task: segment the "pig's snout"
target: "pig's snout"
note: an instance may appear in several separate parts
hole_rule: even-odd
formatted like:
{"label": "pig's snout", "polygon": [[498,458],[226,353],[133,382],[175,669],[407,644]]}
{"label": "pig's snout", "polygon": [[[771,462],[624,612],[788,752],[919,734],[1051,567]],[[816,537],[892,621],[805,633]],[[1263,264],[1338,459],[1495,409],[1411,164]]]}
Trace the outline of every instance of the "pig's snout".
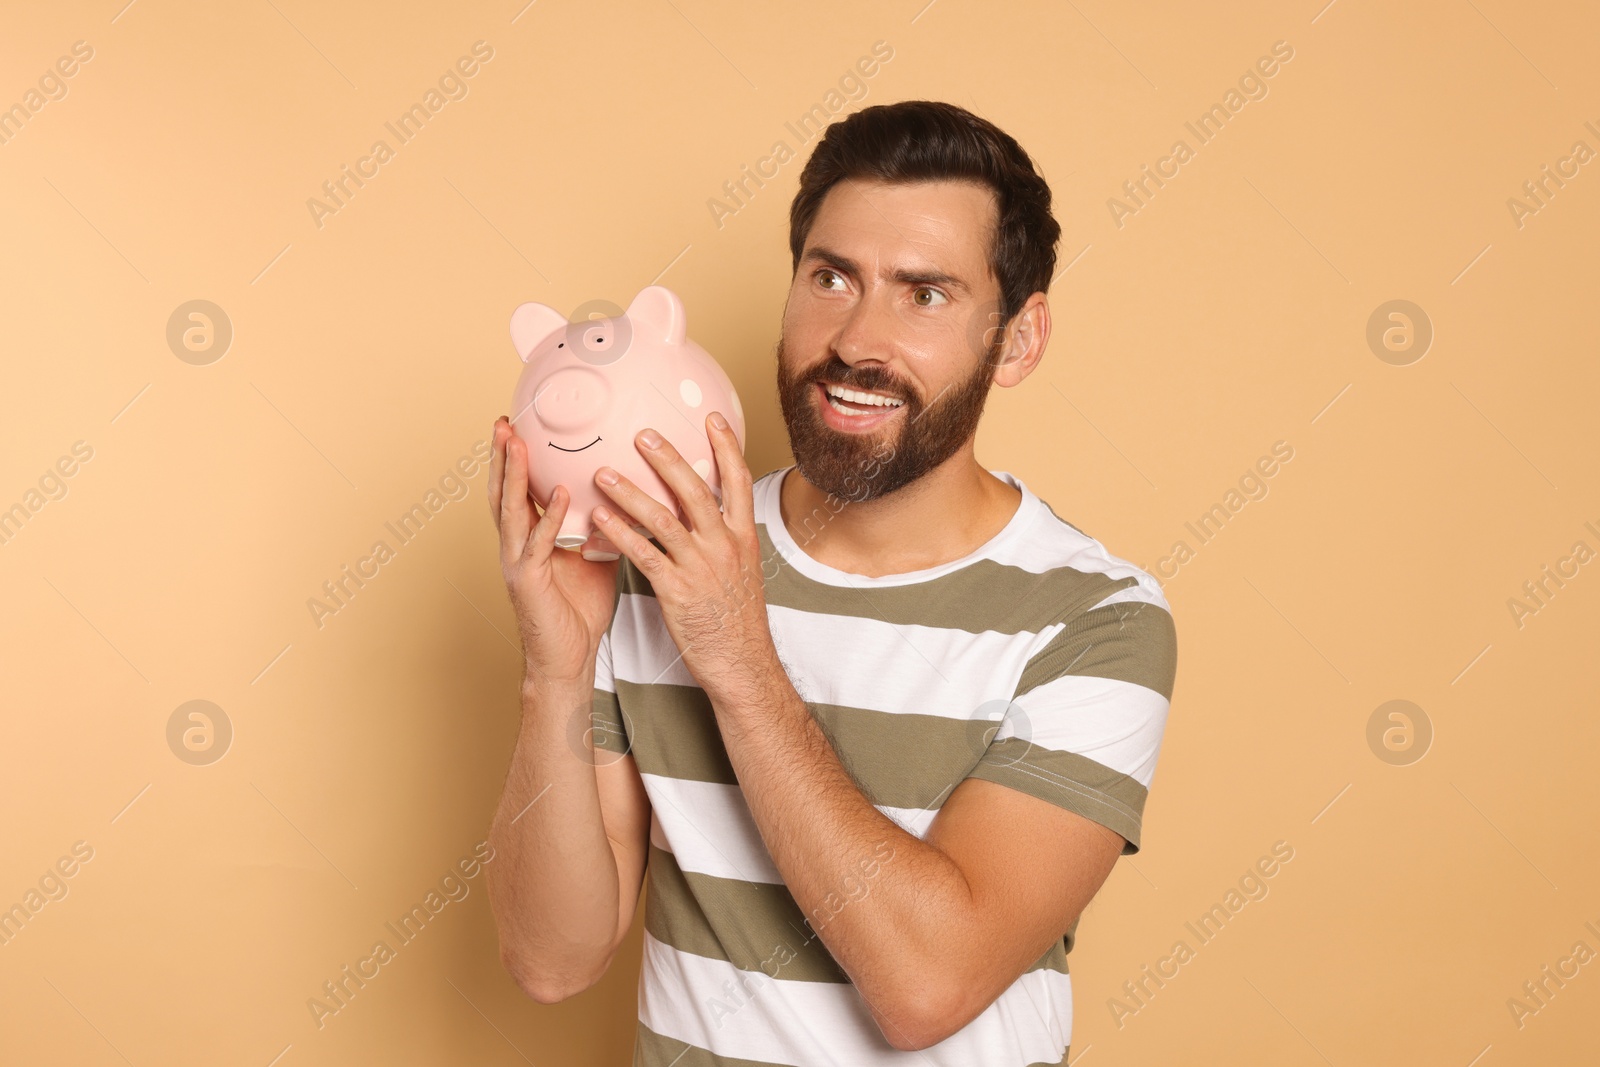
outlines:
{"label": "pig's snout", "polygon": [[594,426],[609,408],[611,399],[609,385],[604,376],[588,368],[569,367],[557,370],[537,385],[533,406],[536,416],[546,428],[559,432],[580,431]]}

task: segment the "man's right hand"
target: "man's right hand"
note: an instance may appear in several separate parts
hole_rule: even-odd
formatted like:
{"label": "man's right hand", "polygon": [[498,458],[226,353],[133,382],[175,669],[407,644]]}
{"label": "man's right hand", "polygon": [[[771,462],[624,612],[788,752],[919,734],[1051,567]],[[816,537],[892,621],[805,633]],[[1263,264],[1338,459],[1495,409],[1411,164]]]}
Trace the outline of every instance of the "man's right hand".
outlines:
{"label": "man's right hand", "polygon": [[555,540],[571,500],[566,486],[557,486],[542,517],[537,517],[530,489],[528,444],[517,436],[504,415],[494,423],[493,456],[488,487],[489,507],[500,536],[502,571],[519,626],[528,681],[543,683],[575,683],[589,676],[599,645],[613,615],[617,561],[588,561],[575,551],[555,548]]}

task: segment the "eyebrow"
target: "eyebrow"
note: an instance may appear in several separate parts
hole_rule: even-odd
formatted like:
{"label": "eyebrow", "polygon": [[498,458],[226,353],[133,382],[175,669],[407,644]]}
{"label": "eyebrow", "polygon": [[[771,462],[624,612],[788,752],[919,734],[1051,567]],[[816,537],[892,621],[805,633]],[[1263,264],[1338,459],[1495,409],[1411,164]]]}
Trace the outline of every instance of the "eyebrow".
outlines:
{"label": "eyebrow", "polygon": [[[945,272],[934,270],[917,270],[899,269],[890,276],[897,282],[914,285],[942,285],[970,295],[972,291],[970,286],[960,278]],[[837,252],[822,246],[812,246],[802,256],[801,263],[818,262],[836,267],[857,277],[862,277],[862,269],[858,263]]]}

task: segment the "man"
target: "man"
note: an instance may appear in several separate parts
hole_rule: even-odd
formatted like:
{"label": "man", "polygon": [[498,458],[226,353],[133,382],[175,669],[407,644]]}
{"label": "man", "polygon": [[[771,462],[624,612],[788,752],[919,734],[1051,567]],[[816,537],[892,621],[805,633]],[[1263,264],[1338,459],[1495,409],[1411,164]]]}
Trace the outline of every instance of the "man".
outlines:
{"label": "man", "polygon": [[570,498],[559,488],[540,519],[527,498],[528,447],[498,420],[489,493],[526,657],[522,726],[490,838],[500,858],[487,877],[506,967],[534,1000],[555,1003],[596,983],[630,929],[647,864],[651,873],[634,1063],[681,1067],[844,1064],[1027,1065],[1065,1062],[1073,1009],[1066,963],[1079,917],[1120,855],[1135,853],[1175,676],[1175,629],[1158,583],[1062,519],[1015,476],[978,465],[973,435],[990,385],[1016,386],[1038,366],[1051,330],[1047,297],[1057,236],[1048,187],[1014,139],[964,109],[918,100],[866,109],[830,127],[803,171],[790,219],[794,273],[778,349],[778,394],[796,463],[753,480],[727,423],[707,416],[721,480],[720,499],[661,436],[641,432],[637,445],[684,505],[687,523],[603,467],[597,482],[615,506],[594,511],[598,526],[625,558],[597,563],[551,547]]}

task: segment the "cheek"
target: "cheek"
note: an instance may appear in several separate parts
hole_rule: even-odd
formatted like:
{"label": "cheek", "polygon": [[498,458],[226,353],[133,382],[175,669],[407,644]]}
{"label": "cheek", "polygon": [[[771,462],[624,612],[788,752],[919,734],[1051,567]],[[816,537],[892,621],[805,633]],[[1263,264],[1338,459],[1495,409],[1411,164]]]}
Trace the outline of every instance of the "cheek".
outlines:
{"label": "cheek", "polygon": [[818,295],[802,287],[792,293],[785,309],[783,323],[785,336],[797,336],[814,335],[827,327],[831,319],[838,315],[838,309],[832,306],[832,302],[818,298]]}
{"label": "cheek", "polygon": [[962,334],[941,329],[919,334],[907,333],[897,347],[897,370],[900,376],[912,380],[929,397],[948,386],[954,389],[977,368],[977,355],[965,348]]}
{"label": "cheek", "polygon": [[838,332],[838,324],[833,321],[828,309],[801,297],[790,302],[782,321],[783,361],[792,373],[826,358],[831,342]]}
{"label": "cheek", "polygon": [[925,407],[948,402],[953,396],[966,390],[978,368],[977,355],[960,351],[954,354],[947,348],[929,353],[907,353],[907,358],[899,369],[900,376],[907,382]]}
{"label": "cheek", "polygon": [[947,370],[953,375],[962,366],[976,359],[974,345],[982,330],[982,320],[947,307],[924,308],[902,304],[892,304],[876,321],[876,329],[881,339],[905,360],[927,368],[927,377],[937,377]]}

